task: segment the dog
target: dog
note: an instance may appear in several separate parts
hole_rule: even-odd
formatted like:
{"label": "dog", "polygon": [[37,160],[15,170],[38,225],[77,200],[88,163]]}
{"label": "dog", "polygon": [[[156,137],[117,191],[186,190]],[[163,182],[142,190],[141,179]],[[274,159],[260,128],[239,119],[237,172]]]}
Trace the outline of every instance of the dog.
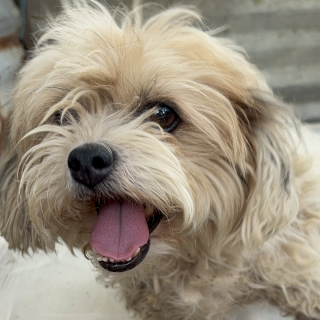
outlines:
{"label": "dog", "polygon": [[202,18],[190,8],[178,7],[159,12],[143,23],[142,16],[143,6],[137,6],[131,11],[119,10],[116,19],[102,3],[91,1],[75,1],[64,4],[64,12],[48,25],[30,59],[19,73],[6,125],[8,131],[0,164],[1,189],[0,206],[0,230],[11,248],[25,253],[38,250],[53,251],[57,242],[62,241],[72,250],[80,248],[107,282],[119,285],[127,306],[143,319],[182,320],[224,319],[225,315],[236,306],[263,300],[280,307],[283,312],[298,319],[320,319],[320,152],[309,145],[318,145],[320,141],[299,123],[292,108],[274,95],[259,71],[232,42],[211,35],[200,28]]}

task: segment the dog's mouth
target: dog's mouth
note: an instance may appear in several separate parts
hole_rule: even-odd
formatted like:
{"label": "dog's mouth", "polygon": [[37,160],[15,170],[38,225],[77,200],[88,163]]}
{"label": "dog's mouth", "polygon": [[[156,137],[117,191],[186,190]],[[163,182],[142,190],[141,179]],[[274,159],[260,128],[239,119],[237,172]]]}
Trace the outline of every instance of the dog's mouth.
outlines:
{"label": "dog's mouth", "polygon": [[150,217],[146,218],[145,210],[145,206],[131,202],[127,202],[122,200],[118,201],[113,200],[104,204],[96,203],[96,207],[98,215],[97,221],[92,233],[90,243],[97,256],[100,265],[105,269],[112,272],[123,272],[132,269],[141,263],[147,255],[150,244],[150,235],[160,222],[163,216],[159,210],[155,209]]}

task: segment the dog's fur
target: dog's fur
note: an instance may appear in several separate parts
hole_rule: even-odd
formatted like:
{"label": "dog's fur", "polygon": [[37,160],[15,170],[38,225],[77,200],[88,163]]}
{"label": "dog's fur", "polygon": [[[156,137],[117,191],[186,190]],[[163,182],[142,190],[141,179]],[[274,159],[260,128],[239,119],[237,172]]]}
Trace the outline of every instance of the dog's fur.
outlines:
{"label": "dog's fur", "polygon": [[[21,70],[14,93],[8,126],[10,131],[1,160],[0,231],[12,248],[27,252],[31,249],[53,250],[60,238],[72,249],[83,248],[86,254],[110,281],[120,284],[128,307],[138,312],[143,319],[220,319],[233,306],[263,299],[275,304],[298,319],[320,319],[320,155],[308,153],[302,141],[306,133],[296,119],[292,107],[283,103],[272,94],[262,76],[229,41],[214,37],[191,25],[201,22],[198,14],[186,8],[174,8],[155,15],[145,23],[141,23],[141,6],[129,13],[117,12],[123,21],[118,25],[107,9],[95,2],[76,1],[65,7],[63,14],[51,24],[39,41],[33,57]],[[96,219],[94,199],[97,194],[110,198],[119,195],[147,205],[147,210],[157,207],[166,215],[152,235],[150,251],[144,261],[134,269],[121,274],[111,275],[100,267],[88,242]],[[71,150],[85,141],[111,145],[118,153],[117,164],[107,180],[94,191],[77,187],[71,178],[66,161]],[[151,113],[142,107],[156,101],[165,101],[175,106],[182,121],[172,134],[166,133],[153,123],[146,120]],[[52,116],[56,110],[77,109],[78,118],[70,118],[67,126],[54,125]]]}

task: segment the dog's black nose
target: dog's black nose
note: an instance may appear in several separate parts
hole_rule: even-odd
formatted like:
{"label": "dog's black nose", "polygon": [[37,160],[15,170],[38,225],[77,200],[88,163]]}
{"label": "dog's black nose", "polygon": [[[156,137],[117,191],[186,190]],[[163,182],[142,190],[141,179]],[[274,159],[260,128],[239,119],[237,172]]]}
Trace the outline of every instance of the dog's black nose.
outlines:
{"label": "dog's black nose", "polygon": [[99,144],[87,143],[72,150],[68,158],[68,166],[70,170],[73,179],[82,184],[90,188],[93,188],[105,178],[110,170],[112,166],[113,162],[113,155],[112,151],[109,147],[105,147]]}

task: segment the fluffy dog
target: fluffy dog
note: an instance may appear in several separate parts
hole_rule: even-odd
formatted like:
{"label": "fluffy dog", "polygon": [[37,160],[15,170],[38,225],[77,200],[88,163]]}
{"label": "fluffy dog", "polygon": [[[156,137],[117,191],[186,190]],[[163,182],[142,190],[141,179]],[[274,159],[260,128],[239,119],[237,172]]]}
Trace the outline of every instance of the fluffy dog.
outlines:
{"label": "fluffy dog", "polygon": [[320,157],[307,151],[302,141],[306,133],[295,117],[293,109],[275,97],[258,71],[232,43],[204,32],[193,25],[201,21],[197,13],[186,8],[174,8],[158,14],[143,23],[140,6],[128,13],[118,12],[121,22],[112,17],[107,9],[97,2],[76,1],[66,5],[63,14],[52,22],[40,40],[31,60],[21,70],[14,93],[8,124],[9,133],[1,160],[0,231],[12,248],[24,252],[31,250],[54,250],[56,242],[62,239],[71,249],[82,248],[85,254],[109,281],[120,284],[128,308],[133,309],[144,319],[221,319],[233,306],[263,299],[275,304],[298,319],[320,319]]}

